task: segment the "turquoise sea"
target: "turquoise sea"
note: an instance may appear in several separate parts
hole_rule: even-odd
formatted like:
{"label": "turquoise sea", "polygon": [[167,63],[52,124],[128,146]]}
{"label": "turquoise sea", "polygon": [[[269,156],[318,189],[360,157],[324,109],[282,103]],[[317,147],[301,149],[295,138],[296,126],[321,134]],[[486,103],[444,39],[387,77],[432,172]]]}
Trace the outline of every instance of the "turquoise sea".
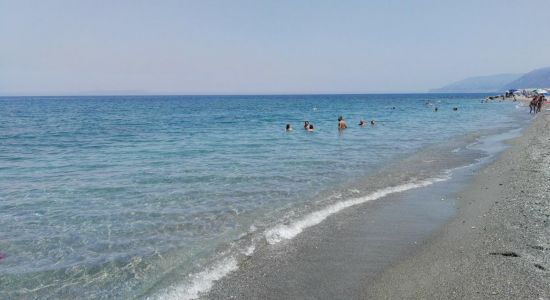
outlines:
{"label": "turquoise sea", "polygon": [[[483,94],[373,94],[365,95],[207,96],[5,97],[0,97],[0,299],[91,299],[166,298],[193,299],[207,291],[215,281],[238,269],[242,260],[279,243],[306,235],[308,229],[346,209],[371,201],[383,201],[386,195],[423,187],[452,176],[452,169],[470,164],[488,154],[470,147],[482,138],[523,127],[530,118],[523,107],[511,102],[482,103]],[[337,131],[337,119],[340,115],[347,121],[348,129]],[[314,132],[306,132],[301,126],[306,119],[314,125]],[[359,119],[374,120],[376,125],[358,126]],[[286,123],[293,124],[294,131],[285,132]]]}

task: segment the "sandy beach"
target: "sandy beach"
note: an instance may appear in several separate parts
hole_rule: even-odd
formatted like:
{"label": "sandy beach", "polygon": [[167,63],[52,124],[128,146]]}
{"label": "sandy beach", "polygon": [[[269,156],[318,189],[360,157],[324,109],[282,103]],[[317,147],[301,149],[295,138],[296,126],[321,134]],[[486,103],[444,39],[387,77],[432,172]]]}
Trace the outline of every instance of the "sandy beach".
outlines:
{"label": "sandy beach", "polygon": [[473,184],[459,195],[457,216],[442,228],[441,232],[420,247],[419,251],[388,268],[372,282],[365,282],[362,298],[377,299],[549,299],[550,295],[550,136],[550,114],[546,106],[530,127],[526,128],[520,137],[509,142],[513,145],[495,161],[476,174]]}
{"label": "sandy beach", "polygon": [[281,1],[116,1],[0,1],[0,23],[11,30],[1,31],[0,114],[0,299],[144,299],[151,300],[240,299],[283,300],[384,299],[550,299],[550,64],[546,50],[550,1],[422,1]]}

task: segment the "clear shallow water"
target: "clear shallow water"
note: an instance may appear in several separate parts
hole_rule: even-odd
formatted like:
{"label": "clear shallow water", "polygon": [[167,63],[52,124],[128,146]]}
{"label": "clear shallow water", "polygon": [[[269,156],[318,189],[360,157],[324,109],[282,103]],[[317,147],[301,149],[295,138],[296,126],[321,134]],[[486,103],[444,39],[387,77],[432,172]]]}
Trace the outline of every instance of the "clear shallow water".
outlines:
{"label": "clear shallow water", "polygon": [[[480,103],[481,95],[418,95],[362,95],[161,97],[45,97],[0,98],[0,252],[6,257],[0,260],[0,297],[80,298],[191,297],[208,288],[212,281],[236,268],[239,257],[253,254],[254,250],[298,235],[306,228],[362,199],[366,200],[415,185],[431,184],[449,168],[470,163],[482,154],[465,148],[480,134],[492,134],[523,126],[529,115],[511,103]],[[344,115],[350,128],[341,133],[336,130],[336,118]],[[302,120],[310,120],[317,130],[309,134],[301,128]],[[377,126],[356,126],[360,118],[377,120]],[[295,132],[284,132],[285,123],[293,124]]]}

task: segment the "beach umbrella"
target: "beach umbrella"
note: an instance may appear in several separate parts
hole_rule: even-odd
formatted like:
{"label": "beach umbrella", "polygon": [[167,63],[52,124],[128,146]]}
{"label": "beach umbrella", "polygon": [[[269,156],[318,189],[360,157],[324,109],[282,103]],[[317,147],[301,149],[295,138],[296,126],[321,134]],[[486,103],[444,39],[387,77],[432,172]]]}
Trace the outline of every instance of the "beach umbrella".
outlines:
{"label": "beach umbrella", "polygon": [[548,94],[548,91],[547,91],[543,89],[538,89],[534,90],[535,93],[540,94]]}

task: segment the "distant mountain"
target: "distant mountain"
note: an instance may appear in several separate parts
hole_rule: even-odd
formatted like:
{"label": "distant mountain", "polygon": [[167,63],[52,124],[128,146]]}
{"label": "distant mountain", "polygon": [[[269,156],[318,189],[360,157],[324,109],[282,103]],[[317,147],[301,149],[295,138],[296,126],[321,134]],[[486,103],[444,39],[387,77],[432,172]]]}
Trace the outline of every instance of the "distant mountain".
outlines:
{"label": "distant mountain", "polygon": [[496,74],[498,75],[481,76],[466,78],[466,79],[449,84],[440,88],[430,90],[430,92],[434,92],[451,93],[455,92],[459,93],[462,92],[466,93],[483,92],[501,92],[503,89],[503,87],[510,83],[519,79],[524,74]]}
{"label": "distant mountain", "polygon": [[547,68],[542,68],[534,70],[504,85],[503,86],[503,90],[511,89],[516,88],[516,89],[531,88],[546,88],[550,87],[550,67],[545,67]]}

